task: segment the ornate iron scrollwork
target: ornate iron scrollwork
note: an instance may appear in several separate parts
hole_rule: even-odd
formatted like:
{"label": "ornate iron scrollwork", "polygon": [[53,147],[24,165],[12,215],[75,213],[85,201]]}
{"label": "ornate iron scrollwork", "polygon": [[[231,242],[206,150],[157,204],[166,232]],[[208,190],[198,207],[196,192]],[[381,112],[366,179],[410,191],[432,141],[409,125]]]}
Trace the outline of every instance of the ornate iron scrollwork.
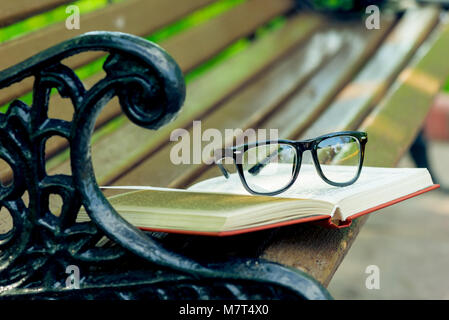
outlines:
{"label": "ornate iron scrollwork", "polygon": [[[12,168],[14,179],[10,185],[0,187],[0,205],[10,212],[13,222],[12,230],[0,236],[0,299],[107,298],[133,299],[137,298],[178,299],[292,298],[321,299],[330,297],[325,289],[307,275],[271,262],[253,259],[233,259],[222,263],[198,261],[168,249],[161,242],[126,222],[111,206],[98,187],[93,170],[89,145],[97,117],[104,106],[114,97],[118,97],[124,113],[137,125],[152,129],[156,129],[168,122],[178,113],[184,101],[185,87],[181,71],[174,60],[158,46],[141,38],[121,33],[95,32],[85,34],[60,44],[0,73],[0,90],[31,75],[35,77],[32,107],[18,100],[11,103],[6,114],[0,114],[0,157]],[[108,52],[109,56],[103,67],[107,75],[87,91],[73,71],[60,61],[82,51],[99,50]],[[45,143],[51,136],[61,136],[70,142],[72,175],[47,175],[45,168]],[[69,98],[74,106],[74,116],[72,122],[47,117],[50,93],[55,87],[62,97]],[[66,269],[68,265],[77,265],[82,271],[79,288],[66,288]],[[60,216],[50,213],[49,198],[52,193],[62,197],[63,204]],[[76,222],[76,217],[82,205],[86,210],[92,221],[83,223]],[[105,247],[96,245],[105,235],[113,244]],[[28,195],[28,204],[22,199],[26,191]]]}

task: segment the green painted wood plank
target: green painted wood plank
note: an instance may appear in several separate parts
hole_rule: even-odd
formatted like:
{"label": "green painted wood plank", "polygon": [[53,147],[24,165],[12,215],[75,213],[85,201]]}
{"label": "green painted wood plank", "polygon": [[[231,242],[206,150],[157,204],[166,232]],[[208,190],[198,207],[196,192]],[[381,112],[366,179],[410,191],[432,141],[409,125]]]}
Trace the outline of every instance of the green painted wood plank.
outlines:
{"label": "green painted wood plank", "polygon": [[[93,145],[94,153],[104,154],[106,158],[100,166],[100,158],[94,159],[97,177],[102,182],[107,181],[130,168],[136,163],[168,141],[172,130],[190,126],[193,119],[199,118],[247,83],[253,79],[270,65],[274,63],[293,48],[301,43],[314,31],[324,23],[320,16],[306,16],[300,15],[290,21],[281,28],[272,32],[257,40],[246,49],[212,69],[207,73],[191,82],[187,87],[187,95],[185,104],[182,111],[176,120],[155,132],[150,132],[127,122],[119,129]],[[70,162],[65,162],[54,170],[63,170],[61,166],[68,168]]]}
{"label": "green painted wood plank", "polygon": [[[178,2],[173,0],[130,0],[112,4],[102,9],[80,16],[80,30],[68,30],[65,25],[65,21],[7,42],[0,44],[0,70],[5,69],[22,61],[31,56],[56,44],[85,32],[97,30],[104,30],[125,32],[141,36],[145,36],[203,6],[210,4],[214,0],[195,0]],[[32,79],[26,79],[20,83],[0,91],[0,106],[31,91],[33,83]],[[78,68],[102,56],[99,52],[74,56],[65,62],[72,68]],[[157,12],[166,12],[163,16]]]}
{"label": "green painted wood plank", "polygon": [[369,111],[379,102],[400,72],[406,65],[410,59],[435,26],[439,18],[439,10],[433,7],[428,7],[421,9],[409,10],[398,23],[374,55],[353,81],[343,88],[331,105],[307,130],[296,130],[301,134],[292,135],[293,138],[311,138],[327,133],[357,127]]}
{"label": "green painted wood plank", "polygon": [[440,34],[436,33],[432,39],[424,45],[417,54],[413,63],[401,72],[393,88],[386,97],[363,122],[360,129],[368,131],[370,142],[367,146],[366,165],[377,166],[394,166],[408,149],[420,129],[425,118],[431,106],[434,97],[444,84],[449,74],[449,61],[447,57],[449,50],[449,25],[444,25]]}
{"label": "green painted wood plank", "polygon": [[[257,26],[262,25],[268,22],[273,18],[291,7],[291,0],[283,0],[267,7],[267,1],[271,3],[271,0],[252,0],[229,10],[218,16],[204,23],[194,27],[161,42],[160,45],[176,58],[182,70],[186,72],[206,61],[211,58],[221,49],[229,45],[236,39],[246,36],[251,31],[257,30]],[[69,100],[56,98],[53,104],[58,108],[50,107],[49,116],[60,119],[69,120],[72,118],[73,108]],[[121,107],[116,99],[101,114],[97,122],[97,127],[107,122],[121,113]],[[47,149],[48,155],[52,155],[68,145],[60,140],[53,140],[48,143]],[[92,76],[85,80],[85,83],[88,87],[96,83],[103,73]],[[303,29],[312,29],[317,27],[317,18],[305,19],[304,23],[310,22],[311,26],[307,26]],[[288,41],[294,41],[293,35],[289,33],[278,42],[281,47]],[[227,30],[225,34],[220,33],[228,25],[235,25],[240,27],[232,30]],[[274,51],[272,47],[258,59],[262,61]],[[228,73],[224,72],[218,78],[226,77]],[[254,12],[250,17],[246,17],[248,12]],[[241,25],[243,21],[246,21],[245,26]],[[203,48],[206,42],[208,49]],[[209,39],[214,38],[213,44]],[[301,39],[300,33],[296,36]],[[221,92],[219,88],[214,90]],[[135,147],[140,150],[140,146]]]}
{"label": "green painted wood plank", "polygon": [[[285,103],[277,108],[275,112],[262,122],[257,125],[257,129],[278,130],[280,138],[296,138],[298,131],[302,131],[321,113],[328,107],[332,100],[363,66],[368,60],[395,21],[391,17],[385,17],[381,24],[385,27],[378,33],[367,32],[360,28],[359,22],[355,22],[341,32],[342,36],[340,40],[345,43],[331,62],[324,66],[299,90],[293,93]],[[335,25],[322,33],[317,33],[314,40],[320,49],[328,48],[335,44]],[[194,183],[210,177],[222,175],[217,167],[213,166],[200,175],[192,175],[192,180],[188,183]],[[366,36],[372,36],[371,42],[366,43]],[[310,57],[316,56],[316,51],[310,51]]]}
{"label": "green painted wood plank", "polygon": [[50,10],[58,6],[72,2],[76,0],[38,0],[40,1],[32,0],[16,0],[14,1],[3,1],[0,5],[0,27],[3,27],[37,14]]}
{"label": "green painted wood plank", "polygon": [[[298,90],[304,90],[303,86],[314,79],[316,74],[332,78],[328,86],[324,86],[325,90],[331,88],[340,87],[335,84],[345,80],[348,70],[357,71],[354,67],[360,63],[360,59],[367,59],[373,49],[373,43],[380,43],[382,31],[375,33],[368,33],[357,25],[337,27],[332,26],[324,31],[317,34],[305,45],[298,48],[294,53],[247,86],[244,90],[222,105],[213,113],[202,119],[202,130],[209,128],[217,129],[223,134],[226,129],[240,128],[244,130],[248,128],[257,128],[262,121],[281,110],[283,103]],[[183,187],[208,167],[203,164],[197,164],[175,165],[171,163],[170,158],[171,147],[177,143],[170,143],[118,180],[115,184],[147,184],[161,186]],[[323,44],[331,40],[335,40],[335,46],[323,50]],[[331,77],[326,66],[333,63],[335,74]],[[353,31],[353,37],[344,37],[348,31]],[[347,53],[354,52],[351,59],[347,59]],[[365,34],[357,38],[356,34]],[[321,54],[317,55],[317,51],[321,50]],[[325,54],[330,54],[330,60]],[[318,66],[311,69],[313,65]],[[338,68],[334,68],[337,63]],[[164,170],[160,170],[163,166]]]}

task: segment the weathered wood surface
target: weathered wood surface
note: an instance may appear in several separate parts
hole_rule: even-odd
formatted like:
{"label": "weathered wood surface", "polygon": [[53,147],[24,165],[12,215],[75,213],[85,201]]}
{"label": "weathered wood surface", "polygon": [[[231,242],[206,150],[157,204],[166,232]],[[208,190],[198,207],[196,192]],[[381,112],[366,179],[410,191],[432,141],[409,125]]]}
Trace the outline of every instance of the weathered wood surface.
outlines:
{"label": "weathered wood surface", "polygon": [[[183,71],[187,72],[210,58],[237,39],[246,36],[271,19],[290,9],[292,4],[291,0],[285,0],[274,2],[267,0],[253,0],[234,8],[207,22],[166,40],[159,44],[165,49],[177,60]],[[301,23],[296,19],[291,23],[292,27],[288,28],[284,34],[277,32],[278,39],[259,49],[260,57],[252,58],[263,63],[271,63],[293,45],[299,42],[319,26],[321,18],[317,16],[301,16]],[[49,112],[50,117],[67,120],[72,119],[73,109],[70,101],[56,96],[52,100]],[[117,100],[113,101],[99,117],[96,125],[100,126],[121,113],[120,107]],[[50,157],[68,145],[64,139],[53,139],[47,143],[46,151]],[[85,84],[88,88],[104,76],[100,73],[85,80]],[[236,81],[232,85],[238,85],[242,82]],[[26,84],[21,83],[21,91]],[[226,28],[230,25],[239,27]],[[242,74],[246,70],[238,70]],[[249,16],[248,12],[253,12]]]}
{"label": "weathered wood surface", "polygon": [[[449,47],[449,28],[439,22],[439,10],[432,7],[408,11],[399,21],[384,15],[381,30],[367,30],[360,21],[337,23],[318,15],[307,13],[291,16],[285,25],[255,41],[247,48],[189,83],[187,87],[187,99],[182,112],[174,122],[153,133],[135,126],[122,117],[113,129],[103,125],[121,113],[117,101],[113,101],[100,116],[98,134],[93,146],[93,158],[98,182],[102,184],[186,187],[198,181],[221,174],[214,166],[198,164],[176,166],[171,163],[169,135],[175,128],[186,128],[192,134],[192,120],[202,119],[202,129],[215,128],[222,132],[228,128],[252,128],[279,129],[280,138],[299,139],[333,131],[358,128],[368,131],[369,141],[367,146],[366,165],[394,166],[412,142],[431,104],[431,100],[449,74],[449,62],[446,58]],[[328,230],[309,224],[293,226],[222,239],[161,234],[154,234],[168,245],[188,255],[204,257],[204,252],[214,255],[240,255],[261,257],[304,270],[326,285],[341,262],[367,218],[363,217],[355,220],[350,228],[339,230]],[[164,41],[161,45],[176,58],[185,73],[206,61],[236,40],[249,35],[266,22],[292,9],[293,1],[250,0],[207,22]],[[82,19],[84,33],[88,28],[123,31],[143,36],[213,1],[197,0],[184,2],[129,0],[87,15]],[[38,34],[32,34],[0,45],[0,70],[75,34],[66,32],[62,25],[55,25]],[[69,103],[55,95],[51,101],[57,108],[51,108],[51,117],[70,119],[72,110]],[[30,90],[32,82],[25,80],[20,85],[0,94],[1,104]],[[70,161],[50,161],[48,168],[49,173],[70,173]],[[66,148],[66,142],[62,139],[49,141],[46,151],[51,156]],[[82,66],[99,55],[82,55],[67,62],[72,67]],[[84,81],[88,87],[103,76],[99,73]],[[0,165],[0,174],[4,180],[10,174]],[[155,19],[147,18],[150,10]],[[126,23],[115,24],[119,20]]]}
{"label": "weathered wood surface", "polygon": [[3,1],[0,5],[0,28],[5,26],[24,19],[29,17],[49,10],[64,4],[68,4],[76,0],[16,0],[14,1]]}
{"label": "weathered wood surface", "polygon": [[[114,179],[153,152],[168,141],[172,130],[189,126],[194,119],[200,119],[205,114],[216,107],[230,96],[257,78],[259,74],[275,63],[286,54],[302,43],[320,26],[324,23],[320,16],[306,16],[302,14],[294,18],[281,28],[255,42],[246,50],[238,54],[190,83],[187,87],[187,97],[182,111],[176,120],[155,132],[150,132],[138,127],[127,121],[121,127],[100,139],[93,146],[94,166],[96,170],[97,179],[103,183]],[[67,161],[54,169],[62,172],[67,171],[71,163]],[[119,110],[119,105],[111,104],[107,108]],[[107,162],[103,157],[107,157]]]}
{"label": "weathered wood surface", "polygon": [[[54,45],[83,33],[98,30],[124,32],[141,36],[146,36],[168,24],[179,19],[195,10],[213,2],[213,0],[192,0],[188,1],[164,0],[130,0],[110,5],[102,9],[80,16],[80,30],[68,30],[64,21],[40,30],[1,44],[0,49],[0,70],[3,70],[24,60]],[[0,92],[0,106],[32,90],[33,83],[32,79],[27,79]],[[101,56],[101,53],[89,53],[70,58],[66,64],[72,68],[77,68]]]}
{"label": "weathered wood surface", "polygon": [[[253,82],[219,107],[215,112],[202,119],[202,130],[209,128],[217,128],[223,135],[226,128],[259,128],[263,121],[281,112],[284,104],[293,95],[297,92],[302,92],[307,96],[322,97],[324,93],[330,96],[335,95],[349,77],[355,73],[360,63],[366,61],[381,40],[384,31],[371,32],[361,29],[356,24],[351,26],[344,26],[339,32],[336,26],[332,26],[320,32],[315,33],[309,42],[310,46],[301,46],[293,53]],[[208,167],[202,164],[173,165],[170,161],[170,153],[172,148],[177,142],[166,143],[163,148],[114,183],[122,186],[132,181],[138,184],[162,185],[173,187],[183,187]],[[162,165],[166,168],[163,172],[156,170]],[[273,128],[282,130],[283,125]],[[297,108],[307,105],[299,104]],[[189,128],[190,136],[194,134]],[[321,51],[321,57],[316,53]],[[226,141],[227,145],[233,141]],[[313,80],[318,78],[320,81]]]}

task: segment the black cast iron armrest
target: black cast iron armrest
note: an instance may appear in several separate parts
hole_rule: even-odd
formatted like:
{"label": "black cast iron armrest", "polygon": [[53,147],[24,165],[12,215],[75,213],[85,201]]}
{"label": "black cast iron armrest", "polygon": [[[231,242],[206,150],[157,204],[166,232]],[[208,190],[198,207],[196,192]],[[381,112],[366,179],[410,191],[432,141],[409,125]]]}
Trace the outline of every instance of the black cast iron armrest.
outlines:
{"label": "black cast iron armrest", "polygon": [[[13,219],[13,229],[0,237],[0,299],[29,298],[84,298],[88,299],[101,298],[212,299],[284,298],[326,299],[330,297],[325,289],[306,274],[268,261],[249,259],[234,259],[219,263],[198,261],[169,249],[155,238],[130,225],[114,210],[98,187],[91,162],[90,143],[96,119],[103,107],[114,97],[118,97],[124,113],[136,124],[151,129],[156,129],[173,119],[184,102],[185,86],[182,74],[176,62],[159,46],[140,38],[122,33],[92,32],[62,43],[0,73],[0,90],[31,76],[35,77],[32,107],[20,101],[12,102],[6,114],[0,114],[0,157],[6,161],[14,173],[14,182],[9,186],[0,188],[0,204],[9,211]],[[64,59],[81,52],[93,50],[106,51],[110,54],[103,67],[107,75],[87,91],[72,70],[60,62]],[[45,169],[45,143],[52,135],[66,138],[70,144],[72,175],[47,175]],[[72,122],[48,118],[49,94],[54,87],[62,96],[69,98],[75,108]],[[79,288],[66,288],[67,267],[75,265],[81,270]],[[49,208],[50,194],[59,194],[64,202],[59,218],[52,214]],[[87,223],[77,223],[76,218],[82,204],[92,220]],[[115,244],[107,247],[95,246],[105,235]],[[22,197],[27,190],[30,204],[25,205]]]}

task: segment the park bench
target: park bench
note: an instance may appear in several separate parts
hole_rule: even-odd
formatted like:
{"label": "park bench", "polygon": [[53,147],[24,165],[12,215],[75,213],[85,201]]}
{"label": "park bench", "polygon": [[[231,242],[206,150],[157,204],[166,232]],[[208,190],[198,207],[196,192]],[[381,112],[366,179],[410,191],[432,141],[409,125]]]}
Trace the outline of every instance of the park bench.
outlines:
{"label": "park bench", "polygon": [[[327,229],[311,224],[296,225],[242,235],[221,238],[142,232],[124,222],[113,212],[97,185],[143,185],[184,188],[220,173],[216,167],[204,164],[176,165],[170,161],[170,133],[178,127],[192,131],[193,120],[201,120],[202,129],[215,128],[221,131],[234,128],[278,129],[280,138],[299,139],[336,131],[358,129],[369,132],[365,165],[393,167],[407,151],[420,130],[433,98],[449,75],[449,29],[442,9],[429,5],[408,9],[400,14],[382,13],[380,29],[368,29],[362,19],[335,19],[329,15],[299,10],[294,0],[247,0],[236,4],[225,11],[159,42],[173,60],[157,47],[137,37],[114,33],[83,33],[96,30],[117,31],[144,37],[214,4],[212,0],[124,0],[81,16],[80,29],[68,30],[62,22],[0,44],[0,105],[9,104],[8,112],[0,118],[0,156],[3,160],[0,171],[4,185],[0,190],[1,204],[13,218],[12,228],[0,235],[0,298],[228,298],[329,298],[326,287],[368,217],[357,217],[347,229]],[[56,0],[37,1],[18,0],[0,4],[0,26],[6,26],[72,1]],[[74,71],[96,61],[104,62],[104,70],[83,77],[84,89]],[[80,288],[66,286],[67,266],[79,266]],[[90,223],[77,224],[74,219],[82,203],[92,218]],[[63,201],[59,213],[50,203],[58,197]],[[32,90],[32,105],[20,101]],[[187,84],[184,104],[184,82],[176,64],[186,76]],[[4,226],[11,219],[3,213]],[[92,159],[88,148],[92,142]],[[105,52],[111,53],[105,63]]]}

